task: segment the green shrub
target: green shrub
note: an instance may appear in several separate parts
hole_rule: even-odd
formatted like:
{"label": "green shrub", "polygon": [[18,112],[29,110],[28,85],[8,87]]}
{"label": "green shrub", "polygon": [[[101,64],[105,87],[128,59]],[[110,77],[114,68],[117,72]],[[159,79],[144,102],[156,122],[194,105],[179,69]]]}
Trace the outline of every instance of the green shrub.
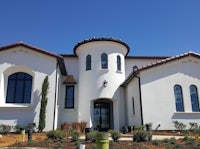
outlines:
{"label": "green shrub", "polygon": [[59,141],[59,142],[56,143],[54,148],[57,149],[57,148],[61,148],[63,144],[63,143]]}
{"label": "green shrub", "polygon": [[143,130],[144,128],[144,126],[142,125],[136,125],[135,127],[134,125],[134,129],[135,131],[139,130]]}
{"label": "green shrub", "polygon": [[80,144],[85,144],[85,141],[79,139],[75,141],[75,146],[76,144],[77,148],[79,148]]}
{"label": "green shrub", "polygon": [[139,130],[135,132],[133,136],[133,141],[139,142],[146,141],[148,137],[148,132],[144,130]]}
{"label": "green shrub", "polygon": [[48,95],[49,85],[48,76],[46,76],[43,82],[41,92],[41,104],[39,118],[39,123],[38,128],[39,132],[42,132],[46,125],[46,108],[48,100]]}
{"label": "green shrub", "polygon": [[196,123],[190,122],[190,124],[189,122],[190,126],[189,130],[194,133],[198,133],[199,129],[198,128],[198,124]]}
{"label": "green shrub", "polygon": [[176,129],[177,130],[181,132],[182,132],[182,129],[183,131],[186,127],[186,125],[181,122],[175,121],[173,121],[174,125],[174,126]]}
{"label": "green shrub", "polygon": [[167,143],[169,143],[170,142],[168,138],[164,138],[162,141],[162,142]]}
{"label": "green shrub", "polygon": [[86,140],[93,142],[97,141],[96,140],[96,135],[98,131],[93,131],[95,130],[92,131],[88,133],[86,133]]}
{"label": "green shrub", "polygon": [[11,131],[12,127],[13,126],[2,124],[0,126],[0,133],[5,134],[9,133]]}
{"label": "green shrub", "polygon": [[109,130],[109,134],[110,133],[112,138],[114,142],[117,142],[121,136],[121,132],[118,130]]}
{"label": "green shrub", "polygon": [[73,130],[71,133],[71,140],[73,141],[77,141],[78,140],[80,136],[80,132],[76,130]]}
{"label": "green shrub", "polygon": [[194,145],[195,143],[195,138],[185,137],[184,140],[187,145]]}
{"label": "green shrub", "polygon": [[172,144],[176,144],[176,141],[175,137],[173,137],[169,139],[169,143]]}
{"label": "green shrub", "polygon": [[160,145],[160,142],[162,141],[158,140],[154,140],[153,139],[152,144],[156,146]]}
{"label": "green shrub", "polygon": [[46,134],[49,139],[62,140],[64,139],[66,135],[65,134],[63,131],[59,130],[52,130],[48,132],[46,133],[48,134]]}

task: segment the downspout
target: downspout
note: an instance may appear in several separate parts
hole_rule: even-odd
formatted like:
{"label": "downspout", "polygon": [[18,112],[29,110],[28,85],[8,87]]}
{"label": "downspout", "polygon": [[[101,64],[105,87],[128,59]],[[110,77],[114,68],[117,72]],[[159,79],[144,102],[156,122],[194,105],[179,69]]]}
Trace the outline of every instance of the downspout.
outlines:
{"label": "downspout", "polygon": [[57,84],[58,85],[57,81],[58,83],[57,78],[57,70],[59,62],[57,62],[56,65],[56,75],[55,79],[56,77],[55,82],[55,90],[54,103],[54,107],[53,120],[53,130],[55,130],[55,126],[56,120],[55,122],[56,115],[57,101],[57,86],[58,88]]}
{"label": "downspout", "polygon": [[143,119],[143,112],[142,103],[141,90],[141,84],[140,77],[139,77],[136,75],[133,76],[136,77],[138,79],[139,85],[139,94],[140,102],[140,106],[141,120],[141,124],[143,125],[144,124]]}

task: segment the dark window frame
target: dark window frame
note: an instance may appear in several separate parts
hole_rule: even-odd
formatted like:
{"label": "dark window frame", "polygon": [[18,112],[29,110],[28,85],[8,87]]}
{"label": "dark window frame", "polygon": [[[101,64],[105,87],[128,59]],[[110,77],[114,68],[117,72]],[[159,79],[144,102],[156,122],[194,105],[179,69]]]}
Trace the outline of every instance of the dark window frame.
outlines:
{"label": "dark window frame", "polygon": [[184,103],[183,94],[182,87],[181,86],[177,84],[178,85],[174,85],[174,92],[176,107],[176,111],[179,112],[184,112],[185,111],[184,107]]}
{"label": "dark window frame", "polygon": [[[199,105],[199,101],[198,90],[196,85],[190,85],[190,95],[192,110],[192,112],[199,112],[200,110]],[[193,93],[192,89],[193,91],[194,88],[195,92]],[[193,109],[196,107],[197,105],[197,109]],[[192,88],[193,86],[193,89]]]}
{"label": "dark window frame", "polygon": [[134,116],[135,114],[135,101],[133,96],[132,99],[132,104],[133,110],[132,111]]}
{"label": "dark window frame", "polygon": [[118,54],[117,59],[117,71],[121,71],[121,58]]}
{"label": "dark window frame", "polygon": [[[27,73],[23,72],[17,72],[8,76],[7,90],[6,99],[6,103],[16,103],[29,104],[31,103],[32,87],[32,83],[33,77]],[[27,94],[28,92],[28,96]]]}
{"label": "dark window frame", "polygon": [[108,55],[106,53],[102,53],[101,58],[101,69],[108,69]]}
{"label": "dark window frame", "polygon": [[91,55],[87,55],[86,58],[86,71],[91,70]]}
{"label": "dark window frame", "polygon": [[[65,96],[65,109],[73,109],[74,107],[74,85],[66,85]],[[72,88],[72,93],[70,93],[70,96],[72,94],[72,97],[68,97],[68,93],[67,88]],[[72,100],[71,103],[72,101],[72,105],[69,105],[69,101],[70,102],[69,100]]]}

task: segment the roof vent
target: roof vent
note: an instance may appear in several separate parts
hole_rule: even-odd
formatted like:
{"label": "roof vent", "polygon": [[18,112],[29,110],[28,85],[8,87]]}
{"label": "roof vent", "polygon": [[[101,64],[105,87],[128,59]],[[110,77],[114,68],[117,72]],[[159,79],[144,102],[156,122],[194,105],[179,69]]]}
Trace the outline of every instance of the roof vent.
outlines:
{"label": "roof vent", "polygon": [[133,65],[133,71],[137,71],[138,69],[139,68],[135,65],[134,67]]}

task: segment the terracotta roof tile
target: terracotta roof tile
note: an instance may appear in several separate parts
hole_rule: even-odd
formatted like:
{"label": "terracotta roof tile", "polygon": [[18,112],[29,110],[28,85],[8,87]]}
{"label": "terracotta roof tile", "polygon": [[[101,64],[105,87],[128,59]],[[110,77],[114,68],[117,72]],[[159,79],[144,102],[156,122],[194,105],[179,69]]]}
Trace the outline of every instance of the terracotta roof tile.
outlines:
{"label": "terracotta roof tile", "polygon": [[21,46],[31,49],[31,50],[39,52],[44,54],[58,58],[62,58],[62,56],[48,51],[35,47],[24,43],[25,42],[21,41],[13,44],[11,44],[4,46],[0,47],[0,51],[3,51],[7,49],[12,48],[19,46]]}
{"label": "terracotta roof tile", "polygon": [[76,84],[76,82],[73,76],[74,75],[67,75],[63,83],[64,84]]}
{"label": "terracotta roof tile", "polygon": [[130,49],[128,45],[129,44],[127,44],[121,40],[120,39],[116,39],[112,37],[113,38],[108,38],[104,37],[98,38],[94,37],[90,39],[86,39],[82,41],[77,43],[74,47],[74,53],[76,56],[76,50],[80,45],[91,42],[96,41],[110,41],[119,43],[125,46],[127,49],[128,50],[127,53],[128,54]]}
{"label": "terracotta roof tile", "polygon": [[53,57],[57,59],[60,69],[62,74],[65,75],[67,74],[63,58],[62,56],[48,51],[42,49],[26,44],[22,41],[12,44],[10,44],[5,46],[1,46],[0,48],[0,52],[8,49],[13,48],[20,46],[22,46],[34,51],[48,55]]}

